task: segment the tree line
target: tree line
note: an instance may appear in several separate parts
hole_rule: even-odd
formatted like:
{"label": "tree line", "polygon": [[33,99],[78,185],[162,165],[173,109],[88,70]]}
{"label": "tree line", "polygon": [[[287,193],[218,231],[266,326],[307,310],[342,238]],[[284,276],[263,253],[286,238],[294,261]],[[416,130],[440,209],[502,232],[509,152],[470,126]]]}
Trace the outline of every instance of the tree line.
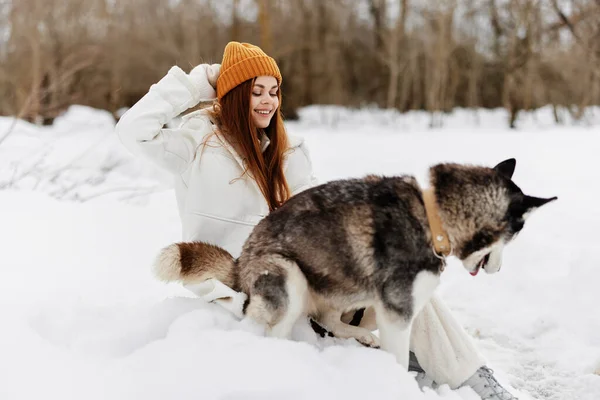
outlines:
{"label": "tree line", "polygon": [[15,115],[30,121],[49,123],[71,104],[83,104],[113,112],[133,104],[175,64],[188,71],[196,64],[220,62],[225,44],[232,39],[259,45],[277,60],[283,75],[283,106],[286,117],[293,118],[298,107],[315,104],[335,104],[353,107],[371,105],[404,111],[425,110],[433,114],[447,112],[455,108],[504,108],[509,111],[509,125],[513,127],[519,112],[551,105],[558,123],[566,112],[576,119],[582,117],[587,107],[600,104],[600,0],[170,0],[0,0],[0,115]]}

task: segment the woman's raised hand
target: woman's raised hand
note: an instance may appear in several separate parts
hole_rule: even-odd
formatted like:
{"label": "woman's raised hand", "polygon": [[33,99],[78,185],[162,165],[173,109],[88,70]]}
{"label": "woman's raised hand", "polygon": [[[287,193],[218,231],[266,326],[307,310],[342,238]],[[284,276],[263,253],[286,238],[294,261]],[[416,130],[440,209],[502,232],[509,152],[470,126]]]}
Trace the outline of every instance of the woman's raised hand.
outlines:
{"label": "woman's raised hand", "polygon": [[198,92],[198,100],[213,100],[217,97],[216,90],[216,83],[220,72],[221,64],[200,64],[192,69],[189,74],[191,80]]}

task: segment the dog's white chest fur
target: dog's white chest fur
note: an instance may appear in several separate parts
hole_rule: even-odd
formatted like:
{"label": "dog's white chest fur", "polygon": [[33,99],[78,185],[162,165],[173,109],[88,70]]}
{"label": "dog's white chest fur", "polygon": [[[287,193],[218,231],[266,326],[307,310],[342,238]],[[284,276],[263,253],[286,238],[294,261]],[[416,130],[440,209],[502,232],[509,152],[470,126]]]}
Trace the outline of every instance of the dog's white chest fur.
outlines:
{"label": "dog's white chest fur", "polygon": [[434,291],[440,283],[440,275],[432,273],[428,271],[420,271],[417,275],[413,283],[413,288],[412,293],[414,304],[413,311],[413,315],[417,315],[431,297]]}

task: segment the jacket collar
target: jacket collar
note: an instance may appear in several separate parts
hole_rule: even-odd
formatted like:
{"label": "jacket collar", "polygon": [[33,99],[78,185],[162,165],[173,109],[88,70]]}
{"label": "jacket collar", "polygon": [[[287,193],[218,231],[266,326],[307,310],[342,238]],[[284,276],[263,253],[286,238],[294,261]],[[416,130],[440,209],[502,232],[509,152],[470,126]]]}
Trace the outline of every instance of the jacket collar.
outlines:
{"label": "jacket collar", "polygon": [[261,145],[261,150],[264,154],[264,152],[268,147],[270,143],[270,140],[267,135],[263,132],[261,132],[261,136],[259,140],[259,141]]}
{"label": "jacket collar", "polygon": [[[213,131],[217,139],[221,146],[227,150],[233,157],[243,170],[245,170],[246,166],[244,161],[239,154],[234,148],[218,131],[215,125],[213,123]],[[263,131],[261,137],[259,140],[261,147],[261,151],[264,152],[268,147],[271,141]]]}
{"label": "jacket collar", "polygon": [[[241,168],[243,170],[245,170],[245,163],[238,153],[228,141],[220,135],[213,120],[212,119],[209,112],[205,109],[201,109],[193,112],[183,117],[184,120],[197,116],[208,119],[210,123],[212,132],[215,133],[216,139],[221,146],[228,151]],[[288,135],[289,146],[291,151],[293,151],[303,143],[303,138],[290,135]],[[263,131],[260,138],[261,150],[263,152],[267,149],[270,144],[270,140],[266,134]],[[287,168],[289,157],[284,157],[283,166],[284,172]]]}

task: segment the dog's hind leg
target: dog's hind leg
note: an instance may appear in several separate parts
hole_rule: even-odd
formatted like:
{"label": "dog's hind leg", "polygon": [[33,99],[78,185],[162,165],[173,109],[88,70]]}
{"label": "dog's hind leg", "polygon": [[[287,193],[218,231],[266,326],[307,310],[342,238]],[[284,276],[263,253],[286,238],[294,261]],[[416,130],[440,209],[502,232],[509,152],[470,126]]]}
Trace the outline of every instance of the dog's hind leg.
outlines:
{"label": "dog's hind leg", "polygon": [[286,270],[288,273],[286,281],[286,290],[288,298],[287,307],[281,319],[271,326],[270,331],[270,336],[285,338],[289,338],[293,327],[300,317],[307,313],[308,294],[308,284],[305,277],[296,264],[290,262],[290,268]]}
{"label": "dog's hind leg", "polygon": [[375,311],[373,307],[368,307],[361,310],[355,310],[348,312],[344,313],[341,318],[341,321],[346,324],[357,326],[373,331],[377,330],[376,317]]}
{"label": "dog's hind leg", "polygon": [[341,338],[353,338],[362,344],[371,347],[376,348],[380,347],[380,343],[379,338],[367,329],[357,326],[350,325],[343,322],[340,320],[341,314],[334,312],[323,314],[323,316],[319,318],[319,322],[323,323],[327,329],[336,337]]}
{"label": "dog's hind leg", "polygon": [[293,327],[299,318],[306,312],[308,297],[308,286],[305,278],[295,263],[280,258],[277,263],[277,268],[273,268],[273,264],[259,275],[253,285],[250,294],[250,301],[245,313],[256,322],[267,324],[267,334],[272,337],[285,338],[290,338]]}

